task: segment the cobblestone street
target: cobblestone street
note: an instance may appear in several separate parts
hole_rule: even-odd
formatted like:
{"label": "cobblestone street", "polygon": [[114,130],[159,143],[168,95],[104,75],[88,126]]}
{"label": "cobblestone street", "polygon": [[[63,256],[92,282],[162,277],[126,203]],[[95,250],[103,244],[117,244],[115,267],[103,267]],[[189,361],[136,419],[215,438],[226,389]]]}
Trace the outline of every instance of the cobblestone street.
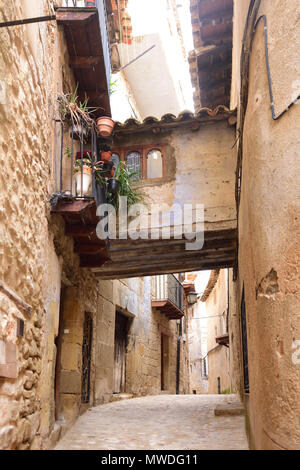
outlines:
{"label": "cobblestone street", "polygon": [[244,416],[215,416],[214,410],[217,405],[237,402],[235,396],[227,395],[159,395],[114,402],[91,409],[79,418],[75,424],[58,443],[55,450],[150,450],[220,450],[243,450],[248,449]]}

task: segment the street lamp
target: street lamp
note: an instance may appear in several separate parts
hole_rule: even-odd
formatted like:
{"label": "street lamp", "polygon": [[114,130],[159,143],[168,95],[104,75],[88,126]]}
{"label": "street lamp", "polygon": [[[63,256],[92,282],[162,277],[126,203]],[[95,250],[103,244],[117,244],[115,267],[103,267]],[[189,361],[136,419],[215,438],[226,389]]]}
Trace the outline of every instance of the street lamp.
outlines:
{"label": "street lamp", "polygon": [[189,304],[195,304],[197,302],[198,298],[198,294],[195,292],[189,292],[187,295],[187,300]]}

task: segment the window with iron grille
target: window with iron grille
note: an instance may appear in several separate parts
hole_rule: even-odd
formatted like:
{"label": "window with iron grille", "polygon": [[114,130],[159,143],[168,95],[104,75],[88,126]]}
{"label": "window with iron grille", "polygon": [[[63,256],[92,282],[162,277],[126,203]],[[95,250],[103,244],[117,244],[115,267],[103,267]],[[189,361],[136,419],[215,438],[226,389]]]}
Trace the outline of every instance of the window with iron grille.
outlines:
{"label": "window with iron grille", "polygon": [[127,167],[131,173],[136,173],[133,178],[136,179],[140,179],[141,177],[141,153],[137,151],[131,151],[127,153],[126,158],[126,163]]}

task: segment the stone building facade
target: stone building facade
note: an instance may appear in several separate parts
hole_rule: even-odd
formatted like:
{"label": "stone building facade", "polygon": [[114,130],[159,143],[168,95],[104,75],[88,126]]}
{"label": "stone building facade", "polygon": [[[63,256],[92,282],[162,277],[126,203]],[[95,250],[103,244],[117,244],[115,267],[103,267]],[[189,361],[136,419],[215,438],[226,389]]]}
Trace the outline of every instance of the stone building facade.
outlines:
{"label": "stone building facade", "polygon": [[[234,2],[232,107],[237,106],[239,111],[237,127],[243,134],[239,146],[238,170],[241,177],[238,196],[239,252],[237,286],[237,304],[240,312],[244,311],[246,318],[246,327],[243,335],[245,360],[245,339],[247,339],[247,354],[243,377],[248,372],[249,388],[243,384],[241,392],[245,398],[248,410],[250,443],[257,449],[300,449],[299,406],[299,364],[295,357],[299,335],[299,229],[299,189],[300,167],[298,157],[300,145],[299,134],[296,130],[300,119],[300,107],[296,100],[300,96],[299,23],[300,6],[298,1],[269,2],[263,1]],[[269,58],[269,68],[266,67],[265,37],[267,39]],[[252,43],[251,52],[248,46],[250,39]],[[246,33],[242,51],[244,30]],[[270,100],[270,89],[273,95]]]}
{"label": "stone building facade", "polygon": [[[0,220],[0,443],[1,449],[46,449],[52,446],[71,423],[89,407],[112,399],[114,391],[114,355],[116,310],[129,318],[127,357],[126,391],[136,396],[161,392],[160,370],[161,364],[160,340],[163,333],[168,339],[169,358],[169,392],[176,393],[176,363],[178,339],[178,324],[151,308],[151,279],[100,281],[90,269],[80,267],[79,255],[75,253],[73,239],[65,234],[65,224],[61,216],[51,214],[50,198],[56,187],[57,140],[53,118],[57,118],[57,98],[60,93],[74,90],[76,82],[69,64],[69,55],[63,30],[54,20],[25,26],[2,28],[0,32],[1,91],[0,114],[0,141],[3,169],[1,173]],[[27,0],[1,3],[0,16],[3,21],[54,14],[54,4],[59,6],[61,2],[43,1],[36,3]],[[180,339],[181,358],[180,393],[188,391],[188,346]]]}
{"label": "stone building facade", "polygon": [[195,99],[196,106],[223,104],[230,101],[231,110],[237,108],[236,159],[236,202],[238,225],[238,246],[236,266],[229,278],[229,312],[230,368],[234,391],[239,391],[247,410],[247,428],[251,447],[257,449],[300,449],[299,413],[299,364],[298,360],[299,316],[299,185],[300,169],[298,156],[300,145],[298,127],[300,116],[299,97],[300,93],[299,72],[299,1],[235,0],[208,2],[201,0],[190,0],[195,49],[190,57],[191,73],[196,88]]}
{"label": "stone building facade", "polygon": [[231,393],[231,383],[229,359],[230,359],[228,345],[225,336],[228,332],[228,270],[212,270],[208,283],[199,301],[205,302],[205,306],[204,311],[207,318],[207,349],[208,381],[208,393]]}

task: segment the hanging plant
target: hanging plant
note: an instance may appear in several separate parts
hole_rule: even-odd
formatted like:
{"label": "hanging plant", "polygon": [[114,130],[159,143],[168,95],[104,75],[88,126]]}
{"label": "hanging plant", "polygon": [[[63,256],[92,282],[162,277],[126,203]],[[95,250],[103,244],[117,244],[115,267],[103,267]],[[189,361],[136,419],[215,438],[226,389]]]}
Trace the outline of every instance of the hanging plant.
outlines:
{"label": "hanging plant", "polygon": [[72,137],[79,140],[85,140],[88,134],[89,130],[96,126],[93,118],[89,115],[99,108],[93,108],[88,106],[88,97],[86,96],[83,102],[79,101],[79,98],[77,94],[78,84],[72,94],[61,94],[58,98],[60,117],[63,122],[70,122],[72,127],[69,134],[74,136]]}

